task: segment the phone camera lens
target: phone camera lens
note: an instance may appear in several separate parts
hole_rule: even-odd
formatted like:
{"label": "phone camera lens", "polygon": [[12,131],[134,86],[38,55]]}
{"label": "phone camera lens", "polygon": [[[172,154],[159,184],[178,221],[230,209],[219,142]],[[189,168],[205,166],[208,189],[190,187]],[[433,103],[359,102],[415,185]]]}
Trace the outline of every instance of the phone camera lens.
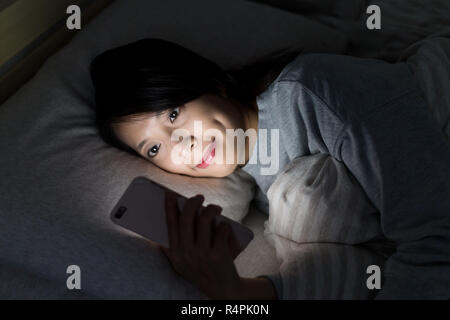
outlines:
{"label": "phone camera lens", "polygon": [[119,219],[122,218],[122,217],[124,214],[126,210],[126,207],[122,206],[120,206],[116,212],[115,214],[115,218]]}

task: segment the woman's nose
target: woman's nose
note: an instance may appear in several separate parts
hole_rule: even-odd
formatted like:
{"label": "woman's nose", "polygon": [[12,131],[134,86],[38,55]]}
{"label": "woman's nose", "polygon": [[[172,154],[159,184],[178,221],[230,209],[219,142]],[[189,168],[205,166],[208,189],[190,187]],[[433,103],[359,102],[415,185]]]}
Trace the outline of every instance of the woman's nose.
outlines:
{"label": "woman's nose", "polygon": [[178,142],[182,144],[181,146],[182,152],[182,156],[185,161],[191,161],[192,155],[196,147],[198,142],[194,135],[193,137],[193,135],[183,138],[183,140],[184,141]]}
{"label": "woman's nose", "polygon": [[187,147],[188,151],[192,151],[195,147],[197,142],[195,137],[191,135],[191,136],[186,137],[183,139],[186,139],[186,144],[185,146]]}

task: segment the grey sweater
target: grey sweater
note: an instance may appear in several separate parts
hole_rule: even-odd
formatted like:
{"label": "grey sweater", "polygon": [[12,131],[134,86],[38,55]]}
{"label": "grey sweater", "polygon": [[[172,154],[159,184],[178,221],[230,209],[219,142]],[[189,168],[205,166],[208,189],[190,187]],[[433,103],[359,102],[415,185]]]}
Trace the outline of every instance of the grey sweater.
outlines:
{"label": "grey sweater", "polygon": [[[450,298],[450,145],[438,129],[437,123],[417,86],[412,72],[406,63],[391,64],[378,60],[328,54],[302,54],[287,65],[267,89],[257,97],[259,112],[258,129],[267,129],[267,145],[264,141],[264,132],[259,130],[258,140],[249,162],[242,168],[255,178],[258,188],[255,202],[265,212],[269,212],[266,192],[280,171],[294,158],[319,152],[326,153],[343,162],[359,182],[374,206],[379,212],[383,235],[390,241],[396,244],[396,252],[386,260],[383,270],[383,287],[375,297],[379,299],[402,298]],[[279,273],[265,276],[273,281],[279,298],[283,297],[282,280]],[[266,144],[268,152],[262,149]]]}

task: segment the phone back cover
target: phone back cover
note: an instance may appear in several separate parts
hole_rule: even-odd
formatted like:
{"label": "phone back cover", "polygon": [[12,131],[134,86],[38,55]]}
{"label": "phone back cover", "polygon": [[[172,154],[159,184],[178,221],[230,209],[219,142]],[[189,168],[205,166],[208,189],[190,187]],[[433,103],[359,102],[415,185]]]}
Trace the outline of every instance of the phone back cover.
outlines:
{"label": "phone back cover", "polygon": [[[134,179],[116,205],[113,209],[111,214],[111,218],[115,223],[144,237],[168,247],[169,245],[164,203],[164,191],[140,177]],[[119,210],[120,206],[126,208],[126,211],[120,216]]]}
{"label": "phone back cover", "polygon": [[[113,222],[146,238],[161,244],[166,247],[169,247],[167,224],[165,213],[165,203],[164,190],[170,190],[144,177],[136,177],[128,187],[111,212],[111,218]],[[216,216],[216,226],[221,222],[227,222],[231,227],[237,242],[237,247],[235,251],[240,252],[244,249],[253,238],[254,234],[249,228],[234,221],[222,215]],[[187,199],[183,196],[178,194],[178,207],[182,208]]]}

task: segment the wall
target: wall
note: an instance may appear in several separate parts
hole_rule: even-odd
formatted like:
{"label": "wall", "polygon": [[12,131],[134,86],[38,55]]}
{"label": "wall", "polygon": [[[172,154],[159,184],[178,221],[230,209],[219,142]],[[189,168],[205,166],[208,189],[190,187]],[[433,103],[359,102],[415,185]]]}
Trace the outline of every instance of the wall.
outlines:
{"label": "wall", "polygon": [[67,43],[76,32],[66,29],[66,20],[68,16],[65,9],[70,5],[75,4],[80,6],[82,13],[82,25],[86,24],[89,20],[109,4],[113,0],[0,0],[0,104],[4,101],[35,73],[46,59],[50,55]]}

